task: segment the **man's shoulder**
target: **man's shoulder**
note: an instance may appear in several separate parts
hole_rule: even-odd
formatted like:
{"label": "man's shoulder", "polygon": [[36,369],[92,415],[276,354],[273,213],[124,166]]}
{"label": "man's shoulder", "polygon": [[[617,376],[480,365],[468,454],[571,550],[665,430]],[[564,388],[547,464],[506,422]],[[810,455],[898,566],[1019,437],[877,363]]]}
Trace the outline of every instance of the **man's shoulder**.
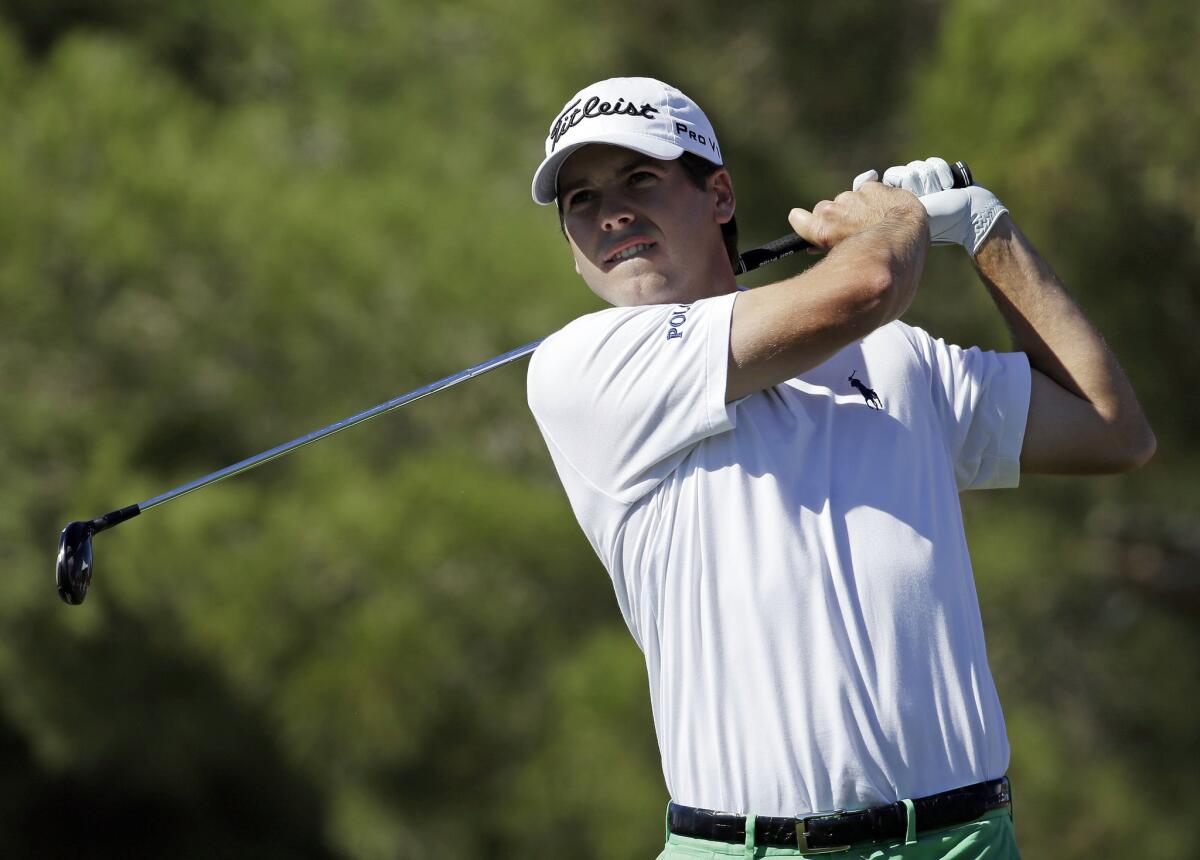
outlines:
{"label": "man's shoulder", "polygon": [[608,307],[577,317],[543,339],[532,355],[527,370],[527,387],[530,405],[537,411],[539,393],[559,392],[573,380],[578,380],[581,366],[587,363],[589,355],[616,329],[632,315],[644,311],[644,307]]}
{"label": "man's shoulder", "polygon": [[528,369],[528,377],[532,386],[535,380],[555,371],[564,371],[567,365],[578,359],[580,352],[603,337],[605,332],[610,331],[628,316],[629,308],[610,307],[577,317],[543,339],[531,357]]}
{"label": "man's shoulder", "polygon": [[898,343],[898,339],[911,343],[929,336],[921,328],[896,319],[884,325],[872,332],[871,337],[888,340],[894,343]]}
{"label": "man's shoulder", "polygon": [[924,330],[896,319],[876,329],[862,341],[863,347],[873,352],[900,351],[910,355],[914,353],[921,358],[925,358],[930,337]]}
{"label": "man's shoulder", "polygon": [[586,360],[607,344],[620,347],[640,343],[653,336],[661,327],[664,337],[670,333],[673,315],[682,314],[685,319],[690,305],[648,304],[632,306],[609,307],[576,318],[545,338],[534,354],[530,366],[531,373],[552,365],[561,367],[563,362]]}
{"label": "man's shoulder", "polygon": [[[727,330],[719,339],[712,336],[713,325],[728,321],[733,294],[673,304],[661,303],[606,308],[580,316],[545,338],[531,357],[527,377],[530,403],[536,414],[539,407],[563,409],[563,397],[588,398],[604,390],[618,391],[622,399],[640,385],[658,385],[664,377],[675,378],[677,382],[692,375],[703,375],[717,343],[727,344]],[[719,356],[722,368],[728,356]]]}
{"label": "man's shoulder", "polygon": [[647,306],[637,307],[608,307],[575,318],[545,338],[535,352],[535,356],[541,353],[547,353],[560,349],[582,336],[593,335],[615,327],[632,315],[645,311]]}

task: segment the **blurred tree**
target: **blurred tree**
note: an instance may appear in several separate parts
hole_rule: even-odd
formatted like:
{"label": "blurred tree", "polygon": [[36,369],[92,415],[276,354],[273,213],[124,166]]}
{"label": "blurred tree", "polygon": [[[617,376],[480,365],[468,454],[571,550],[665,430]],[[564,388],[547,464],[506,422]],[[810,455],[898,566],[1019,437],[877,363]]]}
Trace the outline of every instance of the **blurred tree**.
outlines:
{"label": "blurred tree", "polygon": [[[473,0],[432,6],[369,0],[266,0],[259,2],[0,0],[0,423],[0,471],[6,484],[0,532],[0,690],[2,838],[18,854],[44,857],[155,852],[172,856],[502,857],[542,852],[568,832],[583,834],[580,857],[654,856],[664,793],[640,655],[622,626],[607,578],[575,525],[524,403],[523,371],[512,367],[163,509],[97,540],[97,584],[86,606],[65,610],[49,590],[51,541],[64,522],[135,501],[548,332],[598,303],[575,279],[553,214],[529,203],[529,179],[551,116],[574,89],[608,74],[653,74],[678,83],[713,115],[736,180],[746,245],[782,234],[788,207],[835,195],[858,170],[936,152],[969,159],[1063,274],[1132,373],[1161,438],[1158,460],[1141,474],[1119,479],[1029,480],[1020,492],[965,497],[993,664],[1009,719],[1025,856],[1080,857],[1109,846],[1145,857],[1183,856],[1198,795],[1190,786],[1196,675],[1174,671],[1196,653],[1196,452],[1189,445],[1196,407],[1180,390],[1196,373],[1197,169],[1189,157],[1197,130],[1196,13],[1184,4],[1092,0],[1050,12],[1030,3],[851,3],[800,14],[793,3],[761,2],[734,14],[727,5]],[[1004,348],[1003,326],[962,258],[935,254],[912,320],[952,339]],[[45,823],[64,810],[88,810],[72,827]]]}

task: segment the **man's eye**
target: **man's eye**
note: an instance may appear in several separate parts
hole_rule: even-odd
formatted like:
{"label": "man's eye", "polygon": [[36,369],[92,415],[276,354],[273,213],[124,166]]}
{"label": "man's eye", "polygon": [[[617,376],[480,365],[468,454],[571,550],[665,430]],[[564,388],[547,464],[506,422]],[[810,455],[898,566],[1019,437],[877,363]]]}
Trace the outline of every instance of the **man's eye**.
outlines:
{"label": "man's eye", "polygon": [[567,207],[572,208],[590,201],[594,196],[594,192],[587,190],[580,190],[570,195],[567,201]]}
{"label": "man's eye", "polygon": [[630,184],[639,184],[656,179],[656,175],[648,171],[636,171],[630,175],[629,180]]}

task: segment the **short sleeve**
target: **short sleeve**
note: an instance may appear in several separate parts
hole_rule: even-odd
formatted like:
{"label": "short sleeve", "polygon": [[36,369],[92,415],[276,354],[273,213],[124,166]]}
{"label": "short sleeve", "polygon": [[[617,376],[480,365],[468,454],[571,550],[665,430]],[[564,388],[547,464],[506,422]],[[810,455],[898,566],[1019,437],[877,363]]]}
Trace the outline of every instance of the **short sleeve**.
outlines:
{"label": "short sleeve", "polygon": [[906,327],[910,338],[930,370],[930,390],[934,413],[953,463],[958,490],[1016,487],[1019,483],[1020,461],[1030,398],[1030,367],[1025,353],[985,351],[977,347],[963,348],[932,337],[921,328]]}
{"label": "short sleeve", "polygon": [[546,440],[591,487],[623,504],[632,504],[668,476],[693,446],[704,439],[734,427],[734,406],[725,403],[730,323],[735,293],[683,304],[612,308],[580,318],[546,339],[533,355],[528,372],[528,403]]}

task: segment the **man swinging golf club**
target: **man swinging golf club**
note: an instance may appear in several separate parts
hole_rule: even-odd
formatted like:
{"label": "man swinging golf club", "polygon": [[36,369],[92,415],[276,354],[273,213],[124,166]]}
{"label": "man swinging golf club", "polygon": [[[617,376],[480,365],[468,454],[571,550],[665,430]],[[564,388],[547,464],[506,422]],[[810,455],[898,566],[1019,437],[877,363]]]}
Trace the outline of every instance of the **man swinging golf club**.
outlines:
{"label": "man swinging golf club", "polygon": [[[962,490],[1016,486],[1021,472],[1100,473],[1132,469],[1151,457],[1156,443],[1128,381],[1105,343],[991,193],[980,187],[954,189],[946,161],[932,159],[857,177],[851,190],[788,217],[795,232],[828,254],[802,275],[747,292],[735,283],[735,193],[715,130],[696,103],[672,86],[648,78],[616,78],[590,85],[571,98],[552,123],[532,193],[538,204],[556,203],[577,271],[591,290],[614,307],[579,318],[542,342],[529,368],[528,400],[579,522],[610,575],[624,620],[646,658],[653,715],[669,794],[665,857],[807,854],[846,850],[873,857],[1017,857],[1007,778],[1009,751],[1001,709],[989,669],[958,497]],[[959,348],[899,321],[916,292],[930,241],[963,245],[1015,338],[1010,354]]]}

